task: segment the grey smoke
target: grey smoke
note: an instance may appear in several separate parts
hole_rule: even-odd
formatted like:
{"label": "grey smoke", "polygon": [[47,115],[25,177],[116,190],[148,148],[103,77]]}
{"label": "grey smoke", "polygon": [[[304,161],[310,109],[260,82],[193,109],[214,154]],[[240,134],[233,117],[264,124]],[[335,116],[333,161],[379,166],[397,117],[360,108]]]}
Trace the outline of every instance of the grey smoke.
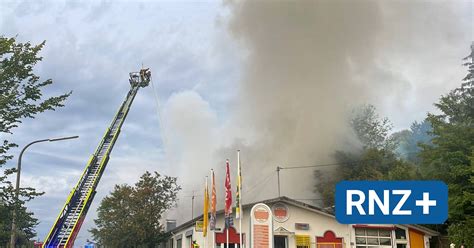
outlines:
{"label": "grey smoke", "polygon": [[[214,168],[218,185],[218,208],[223,206],[224,160],[231,159],[232,180],[235,184],[236,156],[235,151],[240,148],[243,168],[243,202],[247,203],[277,196],[276,167],[308,165],[333,162],[333,154],[336,149],[351,149],[358,145],[348,125],[352,110],[359,105],[369,103],[376,105],[381,115],[389,117],[398,129],[409,127],[412,121],[422,119],[440,95],[457,86],[464,73],[459,61],[468,51],[472,29],[468,2],[436,2],[324,1],[227,1],[223,6],[230,12],[220,15],[216,22],[217,28],[226,28],[231,37],[222,43],[234,43],[242,61],[239,78],[229,77],[224,89],[218,89],[215,94],[236,95],[225,99],[230,106],[224,109],[226,117],[224,121],[215,104],[208,104],[208,99],[193,92],[177,92],[165,105],[164,120],[169,143],[168,155],[184,188],[178,208],[168,217],[189,220],[192,190],[196,190],[195,216],[202,211],[202,186],[210,168]],[[282,194],[297,199],[319,198],[313,192],[314,179],[311,169],[281,171]],[[227,49],[216,49],[218,54]]]}
{"label": "grey smoke", "polygon": [[[359,105],[368,103],[375,104],[383,114],[390,118],[395,117],[395,123],[402,129],[415,119],[403,118],[399,116],[414,116],[421,119],[439,95],[445,92],[448,84],[453,88],[459,81],[460,61],[463,51],[468,48],[472,25],[469,20],[473,13],[465,11],[470,3],[388,1],[231,1],[225,4],[230,9],[231,17],[228,28],[245,52],[243,74],[239,83],[240,91],[234,114],[234,126],[241,136],[236,143],[223,149],[228,153],[244,145],[243,158],[246,163],[247,187],[274,172],[276,166],[296,166],[332,162],[332,155],[336,149],[349,149],[357,144],[347,124],[352,110]],[[312,194],[314,180],[310,170],[282,171],[282,194],[295,198],[318,198]],[[246,201],[276,196],[276,177],[265,185]]]}

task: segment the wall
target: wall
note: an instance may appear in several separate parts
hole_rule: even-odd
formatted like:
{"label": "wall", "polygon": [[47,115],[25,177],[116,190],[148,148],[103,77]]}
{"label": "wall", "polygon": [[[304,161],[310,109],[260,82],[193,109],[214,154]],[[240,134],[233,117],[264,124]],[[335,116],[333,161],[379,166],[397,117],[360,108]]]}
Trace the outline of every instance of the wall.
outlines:
{"label": "wall", "polygon": [[[351,248],[351,242],[355,245],[355,230],[351,225],[341,224],[336,221],[335,217],[327,214],[316,212],[314,210],[287,202],[280,202],[287,206],[289,210],[289,219],[281,223],[273,220],[273,231],[281,227],[289,231],[288,237],[288,248],[296,248],[295,235],[309,235],[311,244],[310,248],[316,248],[316,237],[323,236],[325,232],[329,230],[335,233],[336,237],[343,238],[344,247]],[[193,230],[193,239],[197,241],[201,248],[212,248],[213,238],[213,232],[209,230],[206,238],[202,237],[202,232],[194,232],[194,225],[185,228],[173,234],[173,236],[182,235],[182,248],[189,248],[185,233]],[[249,244],[250,240],[249,230],[250,226],[250,207],[243,209],[242,229],[245,234],[245,240],[244,244]],[[224,230],[224,215],[220,213],[217,217],[216,227]],[[295,223],[309,223],[309,230],[295,230]],[[239,232],[239,220],[235,220],[235,213],[233,213],[234,219],[234,226],[237,232]],[[395,246],[395,231],[392,231],[392,242]],[[168,248],[177,248],[176,242],[171,247],[168,241]],[[426,242],[431,238],[428,234],[424,236]],[[408,229],[408,225],[400,225],[399,227]],[[393,225],[376,225],[381,226],[393,227]],[[270,208],[277,202],[268,204]],[[408,245],[407,248],[415,248]],[[248,246],[243,248],[248,248]]]}

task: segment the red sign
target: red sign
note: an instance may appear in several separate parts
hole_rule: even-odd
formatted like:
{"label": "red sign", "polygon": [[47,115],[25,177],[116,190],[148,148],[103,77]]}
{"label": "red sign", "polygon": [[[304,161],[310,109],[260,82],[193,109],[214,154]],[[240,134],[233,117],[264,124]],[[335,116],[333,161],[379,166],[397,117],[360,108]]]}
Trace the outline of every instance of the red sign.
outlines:
{"label": "red sign", "polygon": [[269,212],[264,209],[257,209],[254,213],[254,215],[255,219],[259,222],[263,222],[267,221],[269,217]]}
{"label": "red sign", "polygon": [[253,247],[258,248],[269,248],[269,229],[268,225],[254,225],[253,228],[254,232],[253,239]]}
{"label": "red sign", "polygon": [[285,204],[279,203],[272,205],[272,210],[274,219],[279,222],[284,222],[288,220],[289,216],[289,211],[288,207]]}
{"label": "red sign", "polygon": [[272,247],[273,239],[273,233],[272,218],[271,209],[267,205],[262,203],[258,203],[252,207],[251,212],[251,246],[249,247],[256,248],[268,248]]}

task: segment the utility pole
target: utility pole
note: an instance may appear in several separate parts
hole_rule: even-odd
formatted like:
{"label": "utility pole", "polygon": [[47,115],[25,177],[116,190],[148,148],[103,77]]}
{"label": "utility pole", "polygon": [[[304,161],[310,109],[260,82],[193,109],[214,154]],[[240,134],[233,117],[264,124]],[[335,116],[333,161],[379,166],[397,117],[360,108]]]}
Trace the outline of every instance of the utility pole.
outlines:
{"label": "utility pole", "polygon": [[191,220],[194,219],[194,200],[195,196],[194,193],[194,189],[192,192],[192,211],[191,209],[192,216]]}
{"label": "utility pole", "polygon": [[281,197],[280,184],[280,173],[281,167],[277,166],[276,172],[277,171],[278,187],[278,197]]}
{"label": "utility pole", "polygon": [[[278,197],[281,197],[280,180],[280,172],[281,170],[298,169],[305,169],[310,168],[323,167],[339,165],[346,164],[344,163],[329,163],[327,164],[322,164],[303,166],[284,167],[277,166],[276,169],[278,182]],[[358,162],[360,162],[359,160]]]}

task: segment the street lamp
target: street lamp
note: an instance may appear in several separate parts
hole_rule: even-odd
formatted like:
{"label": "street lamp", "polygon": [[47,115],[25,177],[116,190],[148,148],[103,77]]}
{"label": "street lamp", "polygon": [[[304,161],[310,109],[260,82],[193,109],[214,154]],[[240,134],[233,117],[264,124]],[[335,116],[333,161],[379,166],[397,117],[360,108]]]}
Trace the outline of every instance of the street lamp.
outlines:
{"label": "street lamp", "polygon": [[16,204],[18,203],[19,197],[20,180],[21,168],[21,162],[23,154],[28,147],[36,143],[47,142],[52,142],[65,140],[78,138],[80,136],[69,136],[67,137],[62,137],[58,138],[46,139],[36,140],[28,144],[22,149],[18,158],[17,169],[16,187],[15,190],[15,204],[12,216],[12,222],[11,237],[10,244],[12,248],[15,248],[16,244],[16,214],[17,208]]}

